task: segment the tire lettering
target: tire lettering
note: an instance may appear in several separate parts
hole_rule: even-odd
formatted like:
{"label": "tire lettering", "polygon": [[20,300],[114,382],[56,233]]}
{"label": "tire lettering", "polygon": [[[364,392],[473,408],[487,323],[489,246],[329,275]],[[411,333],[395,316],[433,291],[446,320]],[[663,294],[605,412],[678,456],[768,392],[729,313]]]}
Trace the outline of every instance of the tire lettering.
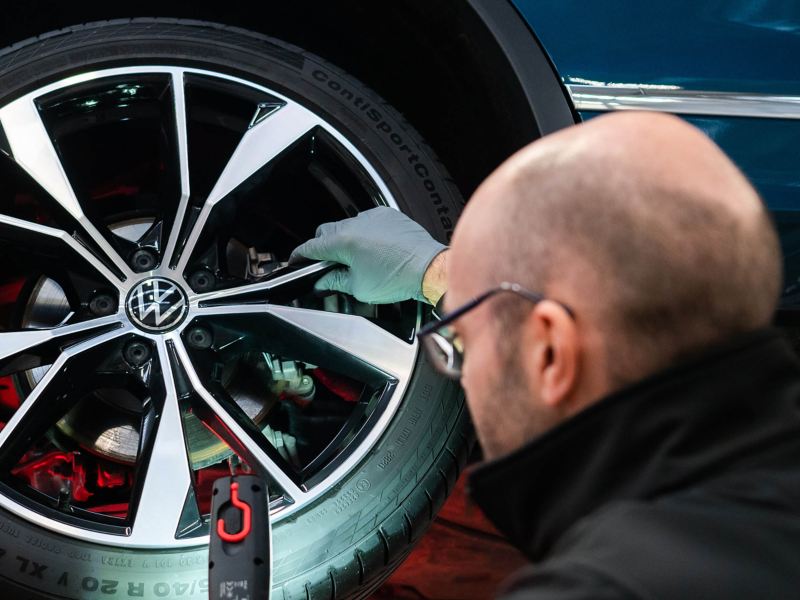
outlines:
{"label": "tire lettering", "polygon": [[205,559],[201,556],[181,556],[178,561],[179,565],[184,567],[188,566],[205,565]]}
{"label": "tire lettering", "polygon": [[328,511],[327,508],[323,508],[318,511],[309,515],[306,519],[306,523],[313,524],[318,522],[324,518]]}
{"label": "tire lettering", "polygon": [[40,538],[36,536],[28,535],[26,538],[26,543],[51,553],[57,554],[61,554],[61,548],[52,542],[45,539]]}
{"label": "tire lettering", "polygon": [[101,583],[96,578],[87,576],[82,579],[81,585],[82,589],[86,591],[97,591]]}
{"label": "tire lettering", "polygon": [[384,471],[391,462],[396,454],[390,449],[384,455],[379,462],[377,466]]}
{"label": "tire lettering", "polygon": [[91,561],[91,553],[84,551],[70,550],[67,552],[67,556],[72,559],[83,561]]}
{"label": "tire lettering", "polygon": [[128,582],[128,589],[127,593],[128,597],[144,597],[145,583],[136,583]]}
{"label": "tire lettering", "polygon": [[430,175],[434,171],[426,164],[420,161],[420,157],[412,153],[410,147],[405,143],[402,131],[395,131],[391,123],[384,119],[382,114],[368,102],[346,87],[346,85],[335,79],[322,69],[316,68],[311,73],[311,77],[337,96],[353,105],[362,112],[374,123],[377,130],[386,136],[391,143],[400,153],[409,153],[408,160],[409,164],[413,166],[416,174],[420,179],[423,186],[429,195],[429,200],[436,206],[440,207],[437,213],[441,225],[445,231],[448,243],[452,236],[454,225],[453,219],[449,215],[450,209],[442,204],[442,199],[435,182]]}
{"label": "tire lettering", "polygon": [[133,568],[133,563],[132,559],[128,558],[109,556],[101,556],[101,564],[109,566],[121,567]]}
{"label": "tire lettering", "polygon": [[189,585],[188,583],[175,583],[173,587],[174,587],[175,593],[178,596],[184,595],[188,590],[190,586]]}
{"label": "tire lettering", "polygon": [[154,585],[154,592],[156,596],[161,597],[165,597],[169,595],[170,591],[169,584],[161,582]]}
{"label": "tire lettering", "polygon": [[335,512],[339,514],[343,512],[349,508],[360,496],[358,492],[352,488],[345,491],[340,497],[336,499],[336,507]]}
{"label": "tire lettering", "polygon": [[410,427],[404,427],[397,439],[395,440],[395,444],[400,447],[404,446],[410,437],[411,431]]}
{"label": "tire lettering", "polygon": [[29,574],[32,576],[38,577],[39,579],[43,579],[43,573],[47,566],[40,564],[32,560],[31,566],[31,570]]}
{"label": "tire lettering", "polygon": [[22,573],[26,573],[31,576],[42,580],[44,572],[48,567],[47,566],[20,556],[16,556],[16,560],[19,561],[20,565],[19,571]]}
{"label": "tire lettering", "polygon": [[11,536],[19,539],[20,532],[12,525],[6,522],[0,520],[0,532]]}

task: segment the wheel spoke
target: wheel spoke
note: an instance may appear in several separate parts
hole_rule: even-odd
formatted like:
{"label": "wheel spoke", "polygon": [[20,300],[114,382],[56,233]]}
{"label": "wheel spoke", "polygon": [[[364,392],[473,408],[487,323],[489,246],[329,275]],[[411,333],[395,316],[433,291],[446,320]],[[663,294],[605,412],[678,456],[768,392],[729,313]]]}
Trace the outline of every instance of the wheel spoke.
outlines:
{"label": "wheel spoke", "polygon": [[407,343],[363,317],[330,312],[271,305],[266,307],[269,313],[306,332],[379,369],[400,380],[405,380],[409,377],[416,358],[417,345]]}
{"label": "wheel spoke", "polygon": [[180,272],[184,271],[196,244],[214,206],[241,184],[297,141],[321,123],[319,119],[307,110],[296,104],[292,103],[286,105],[261,122],[253,126],[246,132],[210,193],[189,235],[176,268]]}
{"label": "wheel spoke", "polygon": [[337,265],[329,261],[321,261],[284,274],[280,274],[260,282],[197,295],[190,300],[196,305],[215,304],[232,304],[265,299],[268,293],[291,284],[298,284],[315,279]]}
{"label": "wheel spoke", "polygon": [[0,226],[4,226],[16,229],[27,234],[42,235],[59,241],[67,246],[72,250],[101,275],[111,284],[119,283],[119,278],[100,260],[87,248],[76,240],[65,231],[4,215],[0,214]]}
{"label": "wheel spoke", "polygon": [[127,277],[131,277],[133,273],[127,264],[106,239],[95,227],[85,215],[64,170],[57,153],[43,122],[40,117],[33,98],[26,96],[11,103],[0,110],[0,122],[6,135],[13,158],[45,191],[73,217],[115,266]]}
{"label": "wheel spoke", "polygon": [[223,407],[204,385],[196,371],[181,341],[176,338],[175,342],[176,354],[195,391],[201,398],[208,408],[227,430],[245,446],[253,459],[282,489],[287,496],[295,502],[300,501],[307,492],[298,486],[289,476],[261,447],[245,430],[231,414],[227,411]]}
{"label": "wheel spoke", "polygon": [[153,547],[168,547],[174,544],[178,527],[183,511],[187,493],[191,485],[191,476],[181,416],[173,376],[165,342],[160,339],[157,344],[165,391],[161,412],[153,444],[150,451],[145,477],[137,504],[136,515],[131,535],[132,542]]}
{"label": "wheel spoke", "polygon": [[202,308],[197,311],[197,316],[249,314],[274,316],[302,332],[308,334],[337,348],[346,354],[372,366],[401,381],[407,380],[413,368],[417,350],[417,343],[409,344],[363,317],[332,312],[273,305],[249,305],[230,305]]}
{"label": "wheel spoke", "polygon": [[171,228],[163,255],[165,259],[165,264],[170,264],[170,258],[176,247],[187,208],[190,194],[190,181],[188,155],[187,121],[184,83],[182,71],[172,71],[171,77],[173,96],[177,146],[180,177],[181,195],[174,221]]}
{"label": "wheel spoke", "polygon": [[131,326],[123,326],[115,330],[79,343],[63,350],[50,368],[17,410],[0,433],[0,450],[4,449],[6,442],[14,433],[18,426],[37,405],[42,396],[48,397],[52,395],[51,390],[64,376],[63,370],[70,360],[83,353],[117,338],[131,331]]}
{"label": "wheel spoke", "polygon": [[74,324],[49,329],[16,331],[0,333],[0,363],[16,355],[48,342],[55,341],[82,334],[86,337],[98,334],[112,326],[124,327],[117,314]]}

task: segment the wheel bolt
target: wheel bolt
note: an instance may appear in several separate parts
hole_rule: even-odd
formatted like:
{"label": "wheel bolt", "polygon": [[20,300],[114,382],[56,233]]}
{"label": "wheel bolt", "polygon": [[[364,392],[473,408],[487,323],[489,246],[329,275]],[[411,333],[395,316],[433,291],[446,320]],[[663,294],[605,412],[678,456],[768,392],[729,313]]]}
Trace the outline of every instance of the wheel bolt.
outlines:
{"label": "wheel bolt", "polygon": [[152,354],[150,345],[144,341],[139,339],[135,339],[128,342],[123,349],[123,357],[128,364],[134,368],[138,368],[145,364],[150,359]]}
{"label": "wheel bolt", "polygon": [[195,292],[200,293],[212,291],[215,288],[216,282],[214,274],[210,271],[206,269],[199,269],[190,274],[188,281],[189,285]]}
{"label": "wheel bolt", "polygon": [[89,309],[95,316],[106,316],[116,312],[116,308],[113,297],[108,294],[101,293],[94,296],[89,303]]}
{"label": "wheel bolt", "polygon": [[192,348],[202,350],[210,348],[213,344],[213,337],[210,331],[204,327],[200,326],[194,326],[189,329],[186,335],[187,344]]}
{"label": "wheel bolt", "polygon": [[146,248],[140,248],[133,253],[131,257],[131,265],[133,270],[137,272],[143,272],[151,270],[157,265],[158,260],[158,256],[153,250]]}

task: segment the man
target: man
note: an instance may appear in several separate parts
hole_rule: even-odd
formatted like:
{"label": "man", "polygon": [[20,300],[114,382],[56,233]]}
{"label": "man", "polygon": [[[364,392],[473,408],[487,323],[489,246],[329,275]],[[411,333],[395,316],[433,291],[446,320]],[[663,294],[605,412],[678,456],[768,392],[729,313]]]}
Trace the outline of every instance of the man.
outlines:
{"label": "man", "polygon": [[[297,256],[338,261],[346,266],[317,282],[320,289],[344,290],[367,302],[378,289],[383,300],[416,297],[435,302],[446,288],[444,317],[425,337],[443,371],[460,378],[487,462],[470,473],[471,492],[490,520],[536,563],[513,579],[504,591],[505,598],[798,598],[800,588],[800,366],[785,339],[769,327],[782,284],[778,241],[760,199],[738,170],[706,136],[677,118],[655,114],[617,113],[545,137],[515,154],[484,182],[467,205],[447,251],[395,211],[378,209],[318,231],[319,235],[296,250]],[[377,228],[383,240],[370,239]]]}

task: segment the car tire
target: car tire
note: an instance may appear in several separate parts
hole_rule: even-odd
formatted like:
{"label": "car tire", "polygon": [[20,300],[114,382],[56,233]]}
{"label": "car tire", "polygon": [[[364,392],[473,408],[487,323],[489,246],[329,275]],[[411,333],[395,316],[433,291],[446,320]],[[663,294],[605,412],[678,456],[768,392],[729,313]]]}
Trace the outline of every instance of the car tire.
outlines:
{"label": "car tire", "polygon": [[[327,119],[359,149],[387,184],[400,208],[444,242],[449,241],[463,202],[454,184],[420,135],[396,112],[363,84],[316,56],[288,44],[255,33],[210,23],[169,19],[134,19],[84,24],[49,33],[16,44],[0,53],[0,107],[50,82],[93,70],[129,65],[162,64],[197,67],[227,73],[274,89]],[[275,523],[273,534],[274,559],[273,594],[281,599],[367,597],[406,556],[433,519],[466,462],[473,439],[460,388],[436,375],[421,352],[403,400],[385,432],[361,461],[313,503]],[[128,549],[74,539],[36,525],[6,510],[0,510],[0,573],[7,598],[207,598],[207,549],[149,550]]]}

